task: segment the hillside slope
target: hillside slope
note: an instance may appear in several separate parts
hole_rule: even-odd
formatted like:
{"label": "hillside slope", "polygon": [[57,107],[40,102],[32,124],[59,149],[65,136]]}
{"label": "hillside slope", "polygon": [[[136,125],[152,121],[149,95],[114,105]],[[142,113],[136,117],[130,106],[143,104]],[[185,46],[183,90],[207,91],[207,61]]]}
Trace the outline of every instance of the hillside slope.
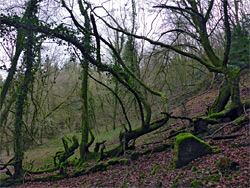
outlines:
{"label": "hillside slope", "polygon": [[[205,141],[209,143],[217,152],[200,158],[179,169],[173,169],[171,165],[174,155],[174,148],[170,147],[163,149],[161,148],[162,144],[174,145],[174,136],[181,130],[187,129],[188,132],[192,129],[187,126],[187,122],[176,120],[172,120],[162,128],[149,134],[143,136],[136,141],[136,147],[135,151],[148,154],[139,156],[136,160],[131,160],[131,152],[117,158],[117,160],[124,159],[128,159],[129,165],[111,165],[104,171],[100,171],[93,173],[87,174],[72,178],[67,178],[55,181],[29,181],[18,187],[218,187],[250,187],[250,175],[249,171],[250,165],[250,142],[249,138],[250,132],[250,124],[249,122],[235,132],[236,123],[226,123],[217,125],[217,131],[215,135],[236,134],[243,134],[235,139],[218,140],[206,139]],[[206,106],[212,104],[218,90],[211,90],[203,94],[188,101],[186,105],[187,116],[192,118],[198,116],[206,114]],[[234,168],[229,170],[225,173],[219,169],[217,162],[224,157],[238,165]],[[250,92],[250,80],[241,87],[242,100],[249,100]],[[24,177],[33,180],[38,177],[45,177],[51,174],[33,175],[27,173]],[[72,174],[76,171],[76,167],[68,166],[68,173]],[[92,161],[83,167],[88,169],[98,162]],[[181,109],[178,108],[173,111],[173,115],[180,115]],[[244,116],[250,117],[250,111],[245,111]],[[101,162],[108,162],[108,159]],[[72,162],[75,159],[71,157]],[[116,144],[114,141],[112,144]]]}

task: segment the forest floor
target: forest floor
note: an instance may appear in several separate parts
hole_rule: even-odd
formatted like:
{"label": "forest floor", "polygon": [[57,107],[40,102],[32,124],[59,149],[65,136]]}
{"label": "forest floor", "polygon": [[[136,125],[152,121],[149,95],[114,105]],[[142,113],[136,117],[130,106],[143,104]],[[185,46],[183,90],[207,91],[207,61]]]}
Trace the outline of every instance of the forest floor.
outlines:
{"label": "forest floor", "polygon": [[[221,129],[215,135],[238,134],[243,135],[233,139],[219,140],[206,139],[205,141],[213,147],[221,150],[220,152],[207,155],[197,159],[185,166],[177,169],[170,168],[174,157],[174,148],[160,152],[153,152],[140,156],[138,160],[133,160],[127,155],[120,156],[118,159],[123,159],[125,158],[129,160],[129,165],[112,165],[105,171],[101,171],[73,178],[66,178],[61,180],[44,182],[40,181],[35,182],[31,181],[25,183],[18,187],[108,187],[206,187],[227,188],[250,187],[250,122],[236,132],[232,133],[232,131],[235,127],[235,123],[224,123],[216,126]],[[178,120],[172,120],[160,129],[137,139],[136,144],[136,151],[145,151],[145,149],[154,148],[164,143],[173,144],[175,138],[168,138],[181,127],[185,127],[189,130],[185,122]],[[206,111],[205,107],[212,104],[214,97],[218,91],[216,90],[210,90],[204,94],[190,100],[186,103],[186,116],[192,118],[198,116],[205,115]],[[223,157],[227,157],[230,161],[240,164],[234,169],[230,170],[226,173],[222,173],[217,166],[217,161]],[[250,83],[241,88],[242,100],[249,100],[250,92]],[[173,111],[173,115],[178,115],[182,112],[182,108],[177,108]],[[243,115],[250,117],[250,111],[245,111]],[[74,169],[68,167],[68,173],[72,173]],[[33,179],[39,175],[29,175]],[[88,166],[98,162],[91,161]],[[115,140],[112,144],[118,144]],[[108,159],[103,161],[107,163]]]}

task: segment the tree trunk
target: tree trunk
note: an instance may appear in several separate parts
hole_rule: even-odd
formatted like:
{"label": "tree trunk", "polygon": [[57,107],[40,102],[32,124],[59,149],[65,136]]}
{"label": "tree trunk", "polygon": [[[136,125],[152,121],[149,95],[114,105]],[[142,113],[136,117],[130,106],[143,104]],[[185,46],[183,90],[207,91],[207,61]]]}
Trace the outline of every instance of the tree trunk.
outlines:
{"label": "tree trunk", "polygon": [[82,162],[86,160],[86,156],[88,152],[88,148],[87,146],[89,137],[89,121],[88,104],[88,97],[87,93],[88,85],[88,62],[86,61],[84,61],[83,73],[82,88],[82,101],[83,105],[82,114],[82,129],[81,134],[82,134],[80,146],[80,161]]}
{"label": "tree trunk", "polygon": [[127,149],[130,139],[131,140],[136,139],[141,136],[148,133],[153,131],[161,127],[165,124],[166,124],[169,119],[169,117],[164,117],[166,118],[161,119],[150,124],[149,126],[145,127],[141,127],[134,130],[130,132],[121,133],[120,138],[120,143],[124,143],[120,145],[125,145]]}
{"label": "tree trunk", "polygon": [[241,107],[242,105],[240,97],[240,89],[239,84],[240,76],[240,72],[238,71],[230,71],[228,75],[228,79],[230,86],[230,91],[232,103],[232,107]]}
{"label": "tree trunk", "polygon": [[[87,155],[89,151],[88,150],[89,146],[93,143],[94,139],[94,137],[90,129],[89,122],[89,117],[88,96],[88,79],[89,63],[87,59],[83,59],[85,60],[82,60],[82,66],[83,70],[82,72],[83,78],[82,83],[81,94],[83,106],[82,115],[82,129],[81,133],[82,135],[80,145],[80,164],[84,161],[86,160]],[[87,31],[91,31],[90,20],[89,16],[88,15],[88,11],[87,9],[91,6],[87,3],[86,2],[87,8],[85,9],[81,1],[77,1],[79,2],[79,6],[82,16],[84,16],[85,21],[84,26]],[[88,51],[90,55],[91,53],[92,48],[91,43],[91,37],[89,33],[87,33],[84,38],[84,44]],[[89,143],[89,133],[91,136],[91,140]]]}
{"label": "tree trunk", "polygon": [[[15,113],[14,130],[14,173],[13,177],[17,178],[22,176],[23,170],[22,165],[24,153],[23,148],[22,128],[23,120],[23,113],[25,104],[29,90],[30,83],[32,83],[32,73],[33,63],[34,53],[33,49],[35,41],[34,40],[34,32],[31,30],[26,30],[25,33],[27,37],[25,45],[26,50],[24,53],[24,62],[26,66],[24,67],[26,68],[23,80],[20,87],[17,92],[16,111]],[[37,0],[30,0],[27,5],[27,10],[26,14],[28,19],[34,19],[37,17],[35,16]],[[22,79],[22,77],[19,78]]]}
{"label": "tree trunk", "polygon": [[[15,157],[14,168],[15,170],[14,177],[20,177],[22,174],[22,162],[24,153],[23,148],[22,130],[23,118],[23,114],[24,104],[27,98],[28,90],[32,77],[32,51],[31,47],[27,49],[26,56],[26,62],[27,66],[26,67],[25,76],[17,97],[15,118],[14,129],[14,152],[15,154],[14,159]],[[28,43],[33,40],[32,37],[28,37]]]}
{"label": "tree trunk", "polygon": [[[237,107],[241,108],[242,106],[242,104],[240,98],[240,91],[239,82],[240,76],[239,71],[231,71],[228,67],[224,73],[225,77],[225,81],[222,87],[219,92],[219,94],[215,101],[211,107],[209,113],[209,115],[223,111],[225,108],[225,107],[229,101],[229,100],[231,96],[231,101],[230,108],[234,108]],[[238,114],[239,117],[240,115],[240,113],[236,113]]]}
{"label": "tree trunk", "polygon": [[209,111],[209,115],[214,114],[212,113],[217,113],[223,110],[224,110],[224,109],[230,98],[230,86],[228,82],[226,81],[225,81],[222,86],[216,99],[212,105]]}
{"label": "tree trunk", "polygon": [[[116,96],[114,96],[114,104],[113,119],[113,130],[117,129],[116,128],[116,121],[118,104],[118,100]],[[118,96],[118,82],[119,81],[115,80],[115,91],[114,91]]]}

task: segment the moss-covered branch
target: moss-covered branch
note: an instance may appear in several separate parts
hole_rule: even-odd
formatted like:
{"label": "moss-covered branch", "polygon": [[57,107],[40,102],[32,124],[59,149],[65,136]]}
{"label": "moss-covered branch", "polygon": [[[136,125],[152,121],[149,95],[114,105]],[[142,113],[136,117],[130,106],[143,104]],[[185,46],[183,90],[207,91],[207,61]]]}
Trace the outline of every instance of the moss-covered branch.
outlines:
{"label": "moss-covered branch", "polygon": [[[62,140],[64,147],[65,151],[61,152],[57,152],[55,156],[54,157],[54,164],[55,166],[51,168],[43,170],[32,171],[30,170],[24,170],[27,172],[31,174],[40,174],[48,172],[53,172],[57,170],[61,170],[59,169],[64,167],[63,166],[62,164],[70,157],[74,154],[74,152],[79,146],[78,140],[76,136],[72,136],[74,137],[72,138],[73,144],[69,147],[68,148],[68,144],[65,138],[62,138]],[[58,159],[58,163],[57,164],[56,159]]]}

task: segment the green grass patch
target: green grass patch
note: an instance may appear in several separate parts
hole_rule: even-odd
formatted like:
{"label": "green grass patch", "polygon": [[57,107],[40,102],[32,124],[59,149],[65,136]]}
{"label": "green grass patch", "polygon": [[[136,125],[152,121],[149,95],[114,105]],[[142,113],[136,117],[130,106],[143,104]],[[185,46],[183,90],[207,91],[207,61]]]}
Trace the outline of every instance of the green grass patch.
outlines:
{"label": "green grass patch", "polygon": [[[44,141],[44,143],[40,146],[35,146],[26,151],[24,155],[24,167],[28,169],[29,169],[33,162],[33,170],[42,169],[40,168],[45,169],[52,166],[53,164],[53,156],[54,158],[56,152],[58,151],[62,151],[64,150],[62,141],[61,137],[63,136],[67,138],[70,146],[71,144],[70,140],[73,136],[77,137],[80,144],[81,133],[66,133],[68,134],[63,134],[57,138],[49,140]],[[94,150],[95,143],[98,142],[103,141],[105,140],[110,142],[113,141],[118,138],[120,132],[122,128],[123,127],[117,127],[116,130],[111,130],[107,132],[104,128],[100,128],[100,134],[95,135],[95,141],[90,148],[91,151]],[[72,160],[80,157],[79,152],[79,147],[76,151],[75,149],[75,154],[68,159]],[[107,146],[106,149],[108,148]]]}

